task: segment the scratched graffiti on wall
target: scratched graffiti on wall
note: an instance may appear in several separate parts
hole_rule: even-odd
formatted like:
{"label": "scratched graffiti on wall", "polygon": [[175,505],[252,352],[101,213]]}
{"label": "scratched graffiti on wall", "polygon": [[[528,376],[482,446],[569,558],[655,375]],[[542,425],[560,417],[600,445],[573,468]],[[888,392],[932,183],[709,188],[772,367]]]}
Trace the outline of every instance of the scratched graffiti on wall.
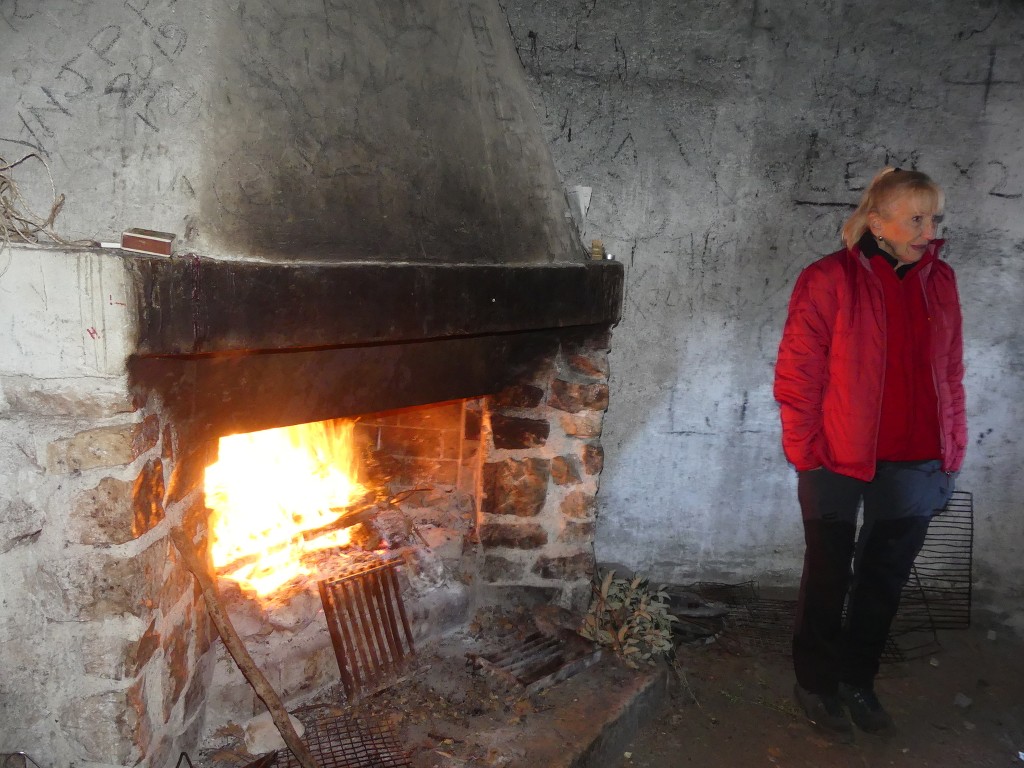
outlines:
{"label": "scratched graffiti on wall", "polygon": [[[48,66],[37,66],[32,57],[14,66],[13,75],[16,85],[14,102],[0,126],[0,140],[49,157],[60,150],[57,138],[78,120],[98,114],[103,119],[118,120],[125,138],[142,133],[159,133],[163,125],[172,120],[179,124],[196,119],[199,109],[199,94],[176,67],[189,47],[189,32],[174,19],[173,1],[127,0],[113,14],[109,5],[103,7],[108,23],[94,24],[90,30],[76,29],[71,37],[62,22],[36,4],[5,0],[0,5],[0,16],[8,28],[6,35],[48,39],[48,47],[55,46],[63,35],[68,41],[60,57],[47,59]],[[78,12],[87,16],[91,3],[83,3]]]}

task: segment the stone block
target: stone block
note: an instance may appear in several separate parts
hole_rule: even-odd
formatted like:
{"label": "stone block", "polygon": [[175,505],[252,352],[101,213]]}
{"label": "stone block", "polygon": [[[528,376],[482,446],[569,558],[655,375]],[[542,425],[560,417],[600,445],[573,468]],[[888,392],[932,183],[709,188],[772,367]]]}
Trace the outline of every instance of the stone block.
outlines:
{"label": "stone block", "polygon": [[603,411],[582,411],[575,414],[565,414],[560,417],[560,424],[564,432],[570,436],[585,438],[599,437],[602,433],[603,417]]}
{"label": "stone block", "polygon": [[578,522],[571,520],[566,520],[559,534],[557,541],[563,544],[589,544],[594,541],[596,529],[596,523],[592,521],[582,522]]}
{"label": "stone block", "polygon": [[594,568],[594,558],[590,552],[581,552],[576,555],[556,557],[540,557],[532,569],[533,573],[547,579],[553,579],[563,581],[569,581],[589,579],[593,576]]}
{"label": "stone block", "polygon": [[609,372],[607,354],[603,351],[593,351],[588,353],[574,354],[568,356],[565,363],[568,371],[576,377],[588,379],[607,379]]}
{"label": "stone block", "polygon": [[195,717],[200,710],[205,707],[207,690],[204,675],[198,674],[192,677],[185,693],[183,720],[187,722]]}
{"label": "stone block", "polygon": [[558,485],[569,485],[581,483],[579,462],[577,458],[572,456],[559,456],[551,459],[550,472],[551,478],[554,483]]}
{"label": "stone block", "polygon": [[483,581],[488,583],[515,582],[519,581],[524,577],[526,569],[524,563],[495,555],[489,554],[484,559],[480,568],[480,577]]}
{"label": "stone block", "polygon": [[570,382],[563,379],[555,379],[552,383],[551,392],[548,397],[548,403],[551,407],[571,413],[576,413],[582,411],[604,411],[608,405],[608,386],[605,382],[591,383],[584,383]]}
{"label": "stone block", "polygon": [[54,577],[61,591],[65,608],[72,617],[97,621],[110,616],[128,614],[144,618],[156,605],[156,600],[167,557],[168,542],[160,540],[138,555],[122,557],[99,551],[88,560],[47,564],[40,569]]}
{"label": "stone block", "polygon": [[164,577],[161,584],[157,600],[160,609],[164,616],[169,616],[184,596],[190,592],[194,582],[194,578],[184,565],[176,548],[172,546],[169,550],[168,562]]}
{"label": "stone block", "polygon": [[124,715],[127,728],[135,745],[137,754],[142,755],[150,754],[153,737],[153,725],[148,704],[144,678],[139,678],[127,691],[126,701],[127,705]]}
{"label": "stone block", "polygon": [[209,651],[218,635],[217,629],[209,615],[206,609],[205,599],[199,598],[195,615],[195,628],[196,626],[195,639],[196,647],[195,654],[196,658],[202,657]]}
{"label": "stone block", "polygon": [[75,538],[81,543],[91,545],[123,544],[136,537],[133,531],[133,486],[129,482],[107,477],[100,481],[96,487],[78,494],[73,500],[70,516],[73,530],[77,532]]}
{"label": "stone block", "polygon": [[545,545],[549,539],[546,531],[537,523],[486,523],[480,527],[479,535],[482,546],[486,549],[502,548],[521,549],[536,549]]}
{"label": "stone block", "polygon": [[161,429],[160,420],[155,414],[149,414],[139,423],[135,425],[132,434],[132,452],[134,457],[140,456],[155,447],[159,441]]}
{"label": "stone block", "polygon": [[577,519],[591,518],[595,515],[596,503],[594,496],[590,493],[580,490],[574,490],[566,495],[560,506],[560,511],[563,516],[568,518]]}
{"label": "stone block", "polygon": [[83,634],[78,641],[84,673],[88,675],[109,680],[121,680],[127,677],[133,677],[135,673],[129,673],[126,668],[126,660],[135,644],[127,638],[115,635],[103,628],[91,627],[89,631]]}
{"label": "stone block", "polygon": [[176,450],[178,457],[172,468],[166,491],[165,503],[180,501],[195,489],[203,487],[205,472],[206,467],[216,462],[217,458],[217,441],[210,440],[193,442]]}
{"label": "stone block", "polygon": [[0,377],[0,387],[11,411],[52,416],[72,417],[86,419],[101,419],[135,411],[136,405],[126,388],[108,379],[92,379],[85,387],[77,378],[73,383],[19,376]]}
{"label": "stone block", "polygon": [[57,718],[58,726],[78,754],[85,760],[108,764],[133,765],[136,758],[149,750],[152,730],[141,702],[141,681],[137,681],[128,691],[109,691],[86,696],[74,696],[70,691]]}
{"label": "stone block", "polygon": [[134,483],[132,491],[133,503],[133,512],[132,531],[133,537],[137,538],[150,530],[164,519],[164,500],[165,490],[163,464],[161,458],[153,458],[148,461]]}
{"label": "stone block", "polygon": [[164,642],[164,657],[166,661],[167,677],[162,688],[164,697],[163,704],[163,722],[169,722],[173,708],[188,684],[192,670],[189,664],[189,639],[192,633],[191,623],[187,614],[184,621],[163,638]]}
{"label": "stone block", "polygon": [[544,392],[540,387],[530,384],[517,384],[508,387],[487,398],[493,408],[532,408],[538,406],[543,400]]}
{"label": "stone block", "polygon": [[142,637],[136,642],[131,644],[128,648],[123,663],[126,675],[131,678],[138,677],[162,643],[162,639],[156,628],[155,618],[150,623]]}
{"label": "stone block", "polygon": [[484,497],[480,506],[485,514],[502,515],[515,515],[524,517],[535,516],[542,510],[546,498],[550,467],[549,459],[528,458],[520,460],[510,459],[504,461],[485,464],[483,468],[483,489]]}
{"label": "stone block", "polygon": [[0,555],[18,547],[30,544],[37,540],[41,534],[47,517],[42,511],[23,499],[0,499]]}
{"label": "stone block", "polygon": [[178,433],[172,424],[169,423],[164,425],[162,432],[161,449],[161,457],[164,461],[173,463],[178,451]]}
{"label": "stone block", "polygon": [[587,444],[583,449],[583,457],[584,471],[589,475],[599,475],[603,469],[604,461],[604,452],[603,447],[597,444]]}
{"label": "stone block", "polygon": [[100,427],[80,432],[72,437],[58,440],[48,446],[46,466],[49,473],[62,474],[98,468],[121,466],[131,463],[138,455],[134,452],[133,445],[137,425],[121,425],[119,426]]}
{"label": "stone block", "polygon": [[524,449],[542,446],[546,443],[550,430],[550,424],[547,420],[508,416],[498,413],[492,413],[490,418],[493,444],[497,449]]}

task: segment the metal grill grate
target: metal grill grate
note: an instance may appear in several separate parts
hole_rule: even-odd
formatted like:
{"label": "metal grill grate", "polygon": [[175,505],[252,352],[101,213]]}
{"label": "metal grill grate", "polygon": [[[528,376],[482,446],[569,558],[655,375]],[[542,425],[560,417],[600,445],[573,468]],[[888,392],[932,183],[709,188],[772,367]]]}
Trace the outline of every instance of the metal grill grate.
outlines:
{"label": "metal grill grate", "polygon": [[598,662],[602,654],[601,649],[591,646],[570,650],[562,640],[539,633],[534,633],[494,653],[484,655],[466,654],[474,668],[486,670],[505,682],[522,686],[527,694],[534,694],[556,683],[569,678]]}
{"label": "metal grill grate", "polygon": [[366,691],[376,689],[398,675],[415,653],[411,631],[400,592],[396,569],[399,563],[393,561],[375,566],[355,574],[319,583],[319,588],[345,691],[349,701],[353,701]]}
{"label": "metal grill grate", "polygon": [[936,631],[942,629],[965,629],[969,627],[972,601],[973,499],[970,492],[956,491],[943,511],[932,519],[921,551],[916,559],[911,577],[902,594],[900,609],[894,621],[891,634],[906,658],[918,658],[940,647]]}
{"label": "metal grill grate", "polygon": [[925,613],[934,629],[963,629],[969,627],[972,598],[972,562],[974,517],[972,493],[956,491],[942,513],[932,519],[923,547],[915,562],[913,575],[918,585],[904,594],[903,602],[908,612]]}
{"label": "metal grill grate", "polygon": [[[406,754],[400,747],[392,730],[385,725],[348,714],[316,722],[302,737],[319,768],[409,768],[411,764]],[[288,749],[278,752],[277,768],[300,768],[300,764]]]}

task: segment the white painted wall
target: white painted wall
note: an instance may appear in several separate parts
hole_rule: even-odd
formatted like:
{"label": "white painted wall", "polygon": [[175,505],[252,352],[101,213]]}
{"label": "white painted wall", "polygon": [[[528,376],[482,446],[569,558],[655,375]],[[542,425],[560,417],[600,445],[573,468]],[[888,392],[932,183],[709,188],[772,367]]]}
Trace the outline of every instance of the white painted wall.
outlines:
{"label": "white painted wall", "polygon": [[887,163],[926,170],[947,189],[947,257],[958,272],[965,311],[971,445],[959,487],[975,494],[977,591],[1024,621],[1020,606],[1024,580],[1021,445],[1024,351],[1019,317],[1024,301],[1024,141],[1024,6],[1011,2],[919,4],[906,2],[810,3],[793,0],[716,0],[705,2],[580,3],[511,1],[503,4],[565,185],[593,187],[585,240],[598,237],[627,266],[625,314],[612,342],[612,399],[604,430],[607,461],[599,497],[598,556],[677,582],[696,578],[795,583],[803,550],[793,472],[782,455],[777,411],[771,392],[774,360],[789,293],[798,272],[813,259],[839,247],[838,229],[872,173]]}

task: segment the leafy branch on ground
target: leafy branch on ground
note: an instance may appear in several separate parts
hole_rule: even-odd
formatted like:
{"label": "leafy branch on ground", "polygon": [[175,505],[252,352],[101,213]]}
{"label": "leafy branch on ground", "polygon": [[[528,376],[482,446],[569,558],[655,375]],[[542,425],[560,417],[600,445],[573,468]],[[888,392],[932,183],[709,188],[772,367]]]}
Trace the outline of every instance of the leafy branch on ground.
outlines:
{"label": "leafy branch on ground", "polygon": [[652,664],[660,657],[668,655],[673,650],[672,623],[677,618],[669,612],[669,595],[662,590],[651,592],[648,579],[638,575],[630,579],[616,577],[615,570],[597,574],[600,579],[593,584],[593,598],[580,630],[581,635],[613,650],[631,667],[637,668],[641,662]]}

